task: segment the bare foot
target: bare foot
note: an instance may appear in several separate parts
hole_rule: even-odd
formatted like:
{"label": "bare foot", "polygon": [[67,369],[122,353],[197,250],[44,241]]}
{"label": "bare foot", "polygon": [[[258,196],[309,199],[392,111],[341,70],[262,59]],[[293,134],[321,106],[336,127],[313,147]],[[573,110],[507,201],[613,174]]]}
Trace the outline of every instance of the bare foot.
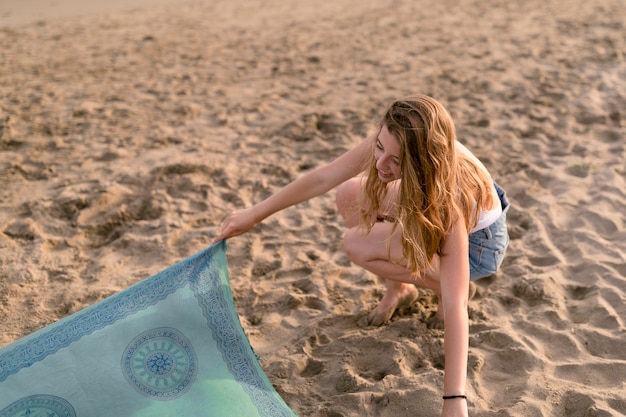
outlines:
{"label": "bare foot", "polygon": [[[441,297],[438,293],[438,308],[436,313],[432,315],[426,320],[426,324],[429,329],[444,329],[444,320],[441,299]],[[469,283],[468,302],[476,295],[477,289],[475,283],[471,282]]]}
{"label": "bare foot", "polygon": [[403,306],[408,305],[413,302],[418,298],[418,292],[416,288],[413,284],[397,283],[390,284],[388,281],[387,290],[379,304],[368,316],[368,324],[374,326],[379,326],[389,321],[396,309]]}

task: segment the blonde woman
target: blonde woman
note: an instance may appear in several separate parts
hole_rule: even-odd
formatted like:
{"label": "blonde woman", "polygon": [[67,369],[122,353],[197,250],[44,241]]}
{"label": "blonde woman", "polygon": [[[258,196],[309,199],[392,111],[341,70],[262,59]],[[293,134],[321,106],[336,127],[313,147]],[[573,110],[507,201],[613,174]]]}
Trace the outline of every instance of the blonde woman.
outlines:
{"label": "blonde woman", "polygon": [[265,200],[250,208],[232,213],[226,220],[216,241],[244,233],[275,212],[337,188],[337,207],[348,228],[344,240],[345,253],[354,263],[383,278],[386,283],[386,291],[378,306],[369,314],[369,324],[380,325],[388,321],[398,306],[413,302],[417,297],[417,286],[434,290],[439,296],[438,316],[444,327],[445,364],[442,416],[467,416],[467,403],[465,393],[468,346],[468,320],[467,307],[470,281],[491,275],[499,268],[509,241],[506,224],[506,214],[509,205],[504,192],[493,180],[485,167],[470,151],[457,141],[454,124],[448,112],[439,102],[425,95],[416,94],[396,100],[387,109],[376,132],[334,161],[299,178]]}

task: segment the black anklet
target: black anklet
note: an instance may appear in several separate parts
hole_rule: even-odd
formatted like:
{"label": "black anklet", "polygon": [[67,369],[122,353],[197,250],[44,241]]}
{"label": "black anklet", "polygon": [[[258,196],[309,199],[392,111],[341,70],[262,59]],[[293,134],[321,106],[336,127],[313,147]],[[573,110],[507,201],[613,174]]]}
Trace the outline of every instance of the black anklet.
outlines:
{"label": "black anklet", "polygon": [[465,395],[455,395],[445,396],[445,394],[442,398],[444,399],[442,400],[455,399],[460,398],[464,399],[467,399],[467,396]]}

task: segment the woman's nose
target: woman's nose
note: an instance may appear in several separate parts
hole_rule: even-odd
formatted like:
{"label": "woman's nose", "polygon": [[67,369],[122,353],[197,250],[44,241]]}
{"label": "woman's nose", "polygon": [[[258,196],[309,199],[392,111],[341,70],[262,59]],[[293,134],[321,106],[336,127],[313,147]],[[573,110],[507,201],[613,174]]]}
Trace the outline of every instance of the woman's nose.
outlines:
{"label": "woman's nose", "polygon": [[376,168],[384,171],[384,168],[386,168],[386,158],[382,157],[381,157],[377,160],[376,164]]}

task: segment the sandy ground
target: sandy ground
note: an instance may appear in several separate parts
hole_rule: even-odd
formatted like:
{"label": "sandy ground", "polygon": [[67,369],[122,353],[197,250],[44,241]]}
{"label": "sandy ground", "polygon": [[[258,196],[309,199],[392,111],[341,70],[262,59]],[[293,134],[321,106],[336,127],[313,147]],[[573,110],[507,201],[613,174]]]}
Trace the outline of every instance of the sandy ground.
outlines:
{"label": "sandy ground", "polygon": [[[284,0],[126,3],[125,7],[77,10],[66,0],[67,12],[24,8],[0,5],[0,238],[0,347],[123,289],[208,246],[230,210],[252,205],[303,173],[334,158],[369,134],[389,99],[413,92],[428,93],[447,105],[456,120],[460,139],[483,160],[499,183],[506,188],[513,205],[508,217],[512,243],[501,272],[478,283],[478,294],[470,304],[470,341],[468,393],[472,416],[626,416],[625,384],[626,366],[626,153],[626,5],[622,0],[560,1],[443,0],[319,1],[314,4]],[[424,322],[437,308],[434,296],[424,291],[416,303],[398,312],[386,327],[368,328],[364,319],[382,295],[383,287],[376,277],[350,264],[341,250],[344,229],[330,193],[275,215],[247,235],[230,240],[228,252],[233,290],[241,320],[268,376],[288,404],[301,416],[331,417],[437,415],[441,407],[443,356],[441,331],[428,329]]]}

